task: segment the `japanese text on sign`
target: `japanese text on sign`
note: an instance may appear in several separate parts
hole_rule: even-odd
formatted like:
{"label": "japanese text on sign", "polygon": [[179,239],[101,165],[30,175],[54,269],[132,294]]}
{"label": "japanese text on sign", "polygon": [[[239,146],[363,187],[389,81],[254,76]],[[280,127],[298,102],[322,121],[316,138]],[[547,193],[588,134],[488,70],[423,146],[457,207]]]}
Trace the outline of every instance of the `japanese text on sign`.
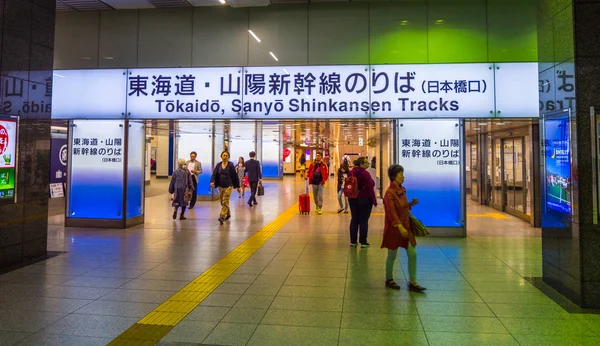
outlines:
{"label": "japanese text on sign", "polygon": [[96,156],[101,157],[101,161],[109,163],[112,162],[122,162],[122,138],[108,138],[104,139],[92,138],[73,138],[72,155],[75,156]]}

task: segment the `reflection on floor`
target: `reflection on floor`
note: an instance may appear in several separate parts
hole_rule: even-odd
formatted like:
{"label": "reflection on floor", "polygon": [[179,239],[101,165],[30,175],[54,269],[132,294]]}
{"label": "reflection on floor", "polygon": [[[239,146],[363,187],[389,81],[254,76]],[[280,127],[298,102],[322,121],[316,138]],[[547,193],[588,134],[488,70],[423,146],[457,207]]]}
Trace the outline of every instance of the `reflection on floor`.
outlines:
{"label": "reflection on floor", "polygon": [[[355,249],[348,246],[349,215],[336,214],[335,188],[332,184],[326,188],[324,215],[296,216],[283,225],[232,274],[182,320],[173,321],[161,343],[232,345],[395,345],[399,344],[424,345],[589,345],[600,344],[600,316],[569,314],[522,278],[541,275],[540,237],[515,220],[469,218],[469,237],[462,239],[427,238],[418,240],[418,282],[429,289],[425,295],[407,292],[405,255],[394,275],[403,288],[399,291],[386,290],[384,286],[384,266],[386,252],[379,248],[384,217],[373,216],[370,223],[369,249]],[[219,261],[243,242],[296,203],[298,195],[304,186],[286,179],[284,184],[268,182],[257,207],[251,209],[234,193],[232,200],[233,220],[221,227],[216,220],[219,207],[217,202],[201,202],[186,221],[172,221],[168,195],[158,195],[147,200],[146,224],[129,230],[64,229],[58,217],[51,217],[49,249],[69,251],[64,255],[0,276],[0,345],[104,345],[135,324],[216,263],[223,267],[236,263]],[[513,233],[515,226],[523,231]]]}

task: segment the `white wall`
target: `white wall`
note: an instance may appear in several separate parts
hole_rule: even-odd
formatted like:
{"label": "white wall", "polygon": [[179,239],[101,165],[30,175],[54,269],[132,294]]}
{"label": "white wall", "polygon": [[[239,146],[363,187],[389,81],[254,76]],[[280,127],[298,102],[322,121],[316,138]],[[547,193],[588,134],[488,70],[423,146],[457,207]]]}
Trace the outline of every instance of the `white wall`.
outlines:
{"label": "white wall", "polygon": [[168,170],[171,163],[169,160],[169,136],[158,135],[156,136],[157,140],[157,147],[156,170],[156,176],[162,178],[168,177],[169,175]]}

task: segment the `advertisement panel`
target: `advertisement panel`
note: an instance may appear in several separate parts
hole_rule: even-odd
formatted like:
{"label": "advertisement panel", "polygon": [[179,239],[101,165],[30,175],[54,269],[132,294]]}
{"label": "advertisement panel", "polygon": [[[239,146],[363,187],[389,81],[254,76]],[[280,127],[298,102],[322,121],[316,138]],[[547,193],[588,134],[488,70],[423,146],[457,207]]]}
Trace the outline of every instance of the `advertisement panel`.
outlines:
{"label": "advertisement panel", "polygon": [[54,194],[52,189],[51,191],[51,198],[57,197],[64,193],[66,187],[68,152],[67,138],[51,138],[50,179],[50,184],[51,188],[54,188]]}
{"label": "advertisement panel", "polygon": [[572,211],[572,190],[570,134],[570,121],[568,111],[559,115],[551,116],[544,118],[544,137],[542,141],[542,153],[544,157],[545,175],[544,183],[545,191],[545,210],[543,218],[543,225],[549,227],[565,226],[570,222],[570,218]]}
{"label": "advertisement panel", "polygon": [[372,110],[379,110],[382,106],[379,102],[371,103],[370,96],[369,66],[356,66],[302,66],[270,67],[250,67],[244,68],[244,78],[243,99],[233,105],[235,110],[242,110],[244,118],[256,119],[315,118],[368,118]]}
{"label": "advertisement panel", "polygon": [[455,120],[404,120],[399,123],[398,130],[398,163],[404,167],[405,180],[404,184],[409,200],[416,197],[420,203],[413,208],[413,214],[429,227],[464,227],[461,215],[461,168],[462,152],[459,121]]}
{"label": "advertisement panel", "polygon": [[159,69],[133,69],[128,71],[127,94],[127,107],[128,117],[139,119],[176,118],[217,119],[241,118],[241,110],[232,106],[240,102],[242,95],[242,68],[233,67],[231,68],[181,68]]}
{"label": "advertisement panel", "polygon": [[72,218],[107,219],[122,219],[123,197],[124,120],[73,120],[70,130],[69,157],[69,163],[70,172],[67,217]]}
{"label": "advertisement panel", "polygon": [[16,165],[16,154],[17,132],[18,123],[16,119],[0,118],[0,203],[13,203],[15,195]]}

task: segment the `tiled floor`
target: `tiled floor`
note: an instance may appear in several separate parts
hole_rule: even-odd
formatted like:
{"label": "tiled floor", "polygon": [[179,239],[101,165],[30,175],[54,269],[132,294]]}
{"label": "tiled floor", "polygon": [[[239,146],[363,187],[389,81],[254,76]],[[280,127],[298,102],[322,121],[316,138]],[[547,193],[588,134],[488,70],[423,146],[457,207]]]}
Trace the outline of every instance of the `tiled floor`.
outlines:
{"label": "tiled floor", "polygon": [[[386,254],[380,247],[383,216],[372,216],[370,224],[370,249],[350,249],[348,244],[349,215],[335,215],[336,203],[331,185],[326,195],[324,215],[297,216],[290,221],[192,312],[163,338],[160,344],[261,345],[399,345],[600,345],[600,316],[569,314],[522,278],[541,275],[541,233],[513,217],[501,218],[481,215],[497,212],[469,204],[468,237],[464,239],[418,239],[419,282],[429,289],[425,295],[413,294],[406,290],[405,261],[396,271],[396,280],[403,285],[401,292],[384,289],[384,265]],[[217,224],[218,202],[202,202],[184,222],[171,220],[168,195],[158,195],[147,199],[146,224],[126,231],[63,229],[60,215],[51,217],[49,240],[51,250],[69,251],[64,255],[0,276],[0,345],[104,345],[112,340],[296,202],[302,183],[286,178],[283,183],[270,183],[258,207],[250,209],[233,193],[233,220],[222,227]]]}

